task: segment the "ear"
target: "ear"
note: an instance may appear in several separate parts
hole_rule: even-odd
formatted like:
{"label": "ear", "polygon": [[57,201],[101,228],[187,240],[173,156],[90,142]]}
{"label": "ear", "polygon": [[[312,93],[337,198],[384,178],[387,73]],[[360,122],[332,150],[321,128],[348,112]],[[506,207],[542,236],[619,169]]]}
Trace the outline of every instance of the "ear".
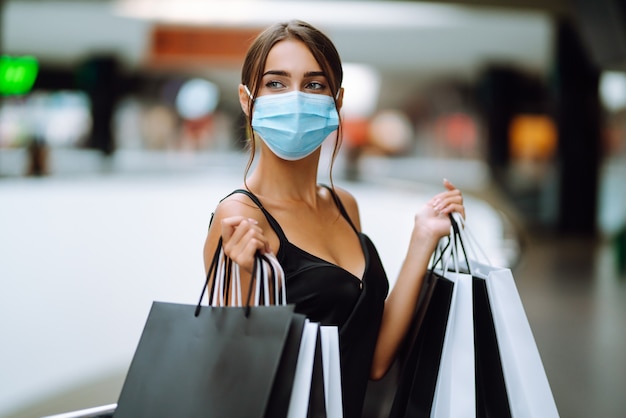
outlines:
{"label": "ear", "polygon": [[344,89],[342,86],[339,91],[338,96],[336,100],[337,108],[338,112],[341,110],[343,102]]}
{"label": "ear", "polygon": [[250,97],[247,92],[243,84],[239,84],[238,91],[240,104],[243,111],[248,117],[250,116],[248,113],[250,102]]}

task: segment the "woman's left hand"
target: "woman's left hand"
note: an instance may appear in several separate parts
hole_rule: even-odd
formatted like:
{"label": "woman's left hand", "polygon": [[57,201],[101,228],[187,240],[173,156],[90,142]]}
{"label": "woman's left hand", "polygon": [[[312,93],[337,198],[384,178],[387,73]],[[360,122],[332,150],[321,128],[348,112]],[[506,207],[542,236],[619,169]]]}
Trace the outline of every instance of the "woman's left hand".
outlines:
{"label": "woman's left hand", "polygon": [[449,234],[450,230],[450,223],[449,214],[455,212],[460,213],[463,218],[465,218],[465,209],[463,203],[463,197],[461,191],[446,179],[444,179],[443,184],[447,190],[438,194],[428,201],[422,211],[415,216],[415,227],[432,236],[438,239]]}

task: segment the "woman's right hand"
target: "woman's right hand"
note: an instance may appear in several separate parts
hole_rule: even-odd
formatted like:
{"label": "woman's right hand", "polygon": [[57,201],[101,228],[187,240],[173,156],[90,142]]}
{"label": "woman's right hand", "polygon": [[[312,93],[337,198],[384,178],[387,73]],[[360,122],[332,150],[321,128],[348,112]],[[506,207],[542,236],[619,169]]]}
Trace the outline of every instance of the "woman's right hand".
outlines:
{"label": "woman's right hand", "polygon": [[225,255],[240,266],[244,270],[251,274],[254,267],[255,252],[259,251],[263,254],[271,252],[269,242],[262,229],[255,219],[238,216],[224,218],[221,222],[221,232],[223,243],[223,248]]}

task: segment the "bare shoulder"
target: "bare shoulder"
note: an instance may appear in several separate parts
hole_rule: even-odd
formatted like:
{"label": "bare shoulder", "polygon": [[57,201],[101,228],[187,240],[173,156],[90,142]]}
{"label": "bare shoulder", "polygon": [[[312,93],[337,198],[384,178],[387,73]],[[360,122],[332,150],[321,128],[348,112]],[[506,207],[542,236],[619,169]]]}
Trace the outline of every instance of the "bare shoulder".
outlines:
{"label": "bare shoulder", "polygon": [[267,222],[262,212],[254,202],[247,196],[241,193],[234,193],[219,202],[212,215],[206,240],[204,246],[204,253],[205,267],[208,271],[209,266],[218,244],[218,241],[222,233],[221,225],[223,220],[228,218],[235,217],[251,218],[257,220],[262,227],[266,226]]}
{"label": "bare shoulder", "polygon": [[358,203],[355,197],[348,191],[340,187],[335,187],[334,189],[337,195],[341,201],[352,221],[360,231],[360,217],[359,212]]}
{"label": "bare shoulder", "polygon": [[223,199],[217,206],[214,211],[213,222],[222,220],[229,217],[240,216],[248,218],[252,218],[260,221],[264,219],[264,216],[259,208],[249,197],[242,193],[234,193]]}

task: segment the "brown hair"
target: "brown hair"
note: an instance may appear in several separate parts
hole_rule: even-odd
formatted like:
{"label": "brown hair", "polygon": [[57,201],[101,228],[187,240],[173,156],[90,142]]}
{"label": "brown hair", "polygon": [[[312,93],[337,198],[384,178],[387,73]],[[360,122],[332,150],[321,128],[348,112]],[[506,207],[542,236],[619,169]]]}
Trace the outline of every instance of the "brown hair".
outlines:
{"label": "brown hair", "polygon": [[[242,69],[241,83],[249,88],[252,97],[256,97],[261,86],[259,82],[262,78],[268,54],[274,45],[282,40],[293,39],[298,40],[304,43],[327,76],[330,89],[337,106],[337,96],[343,80],[343,71],[339,55],[332,41],[323,33],[308,23],[298,20],[292,20],[288,22],[275,24],[262,32],[252,43],[247,53]],[[255,153],[255,144],[251,122],[254,101],[250,99],[246,124],[249,137],[248,142],[250,149],[250,157],[245,171],[244,184],[247,177],[248,172],[252,165]],[[341,122],[337,134],[337,139],[332,156],[333,163],[338,153],[341,142]],[[331,164],[330,180],[332,185],[332,164]]]}

